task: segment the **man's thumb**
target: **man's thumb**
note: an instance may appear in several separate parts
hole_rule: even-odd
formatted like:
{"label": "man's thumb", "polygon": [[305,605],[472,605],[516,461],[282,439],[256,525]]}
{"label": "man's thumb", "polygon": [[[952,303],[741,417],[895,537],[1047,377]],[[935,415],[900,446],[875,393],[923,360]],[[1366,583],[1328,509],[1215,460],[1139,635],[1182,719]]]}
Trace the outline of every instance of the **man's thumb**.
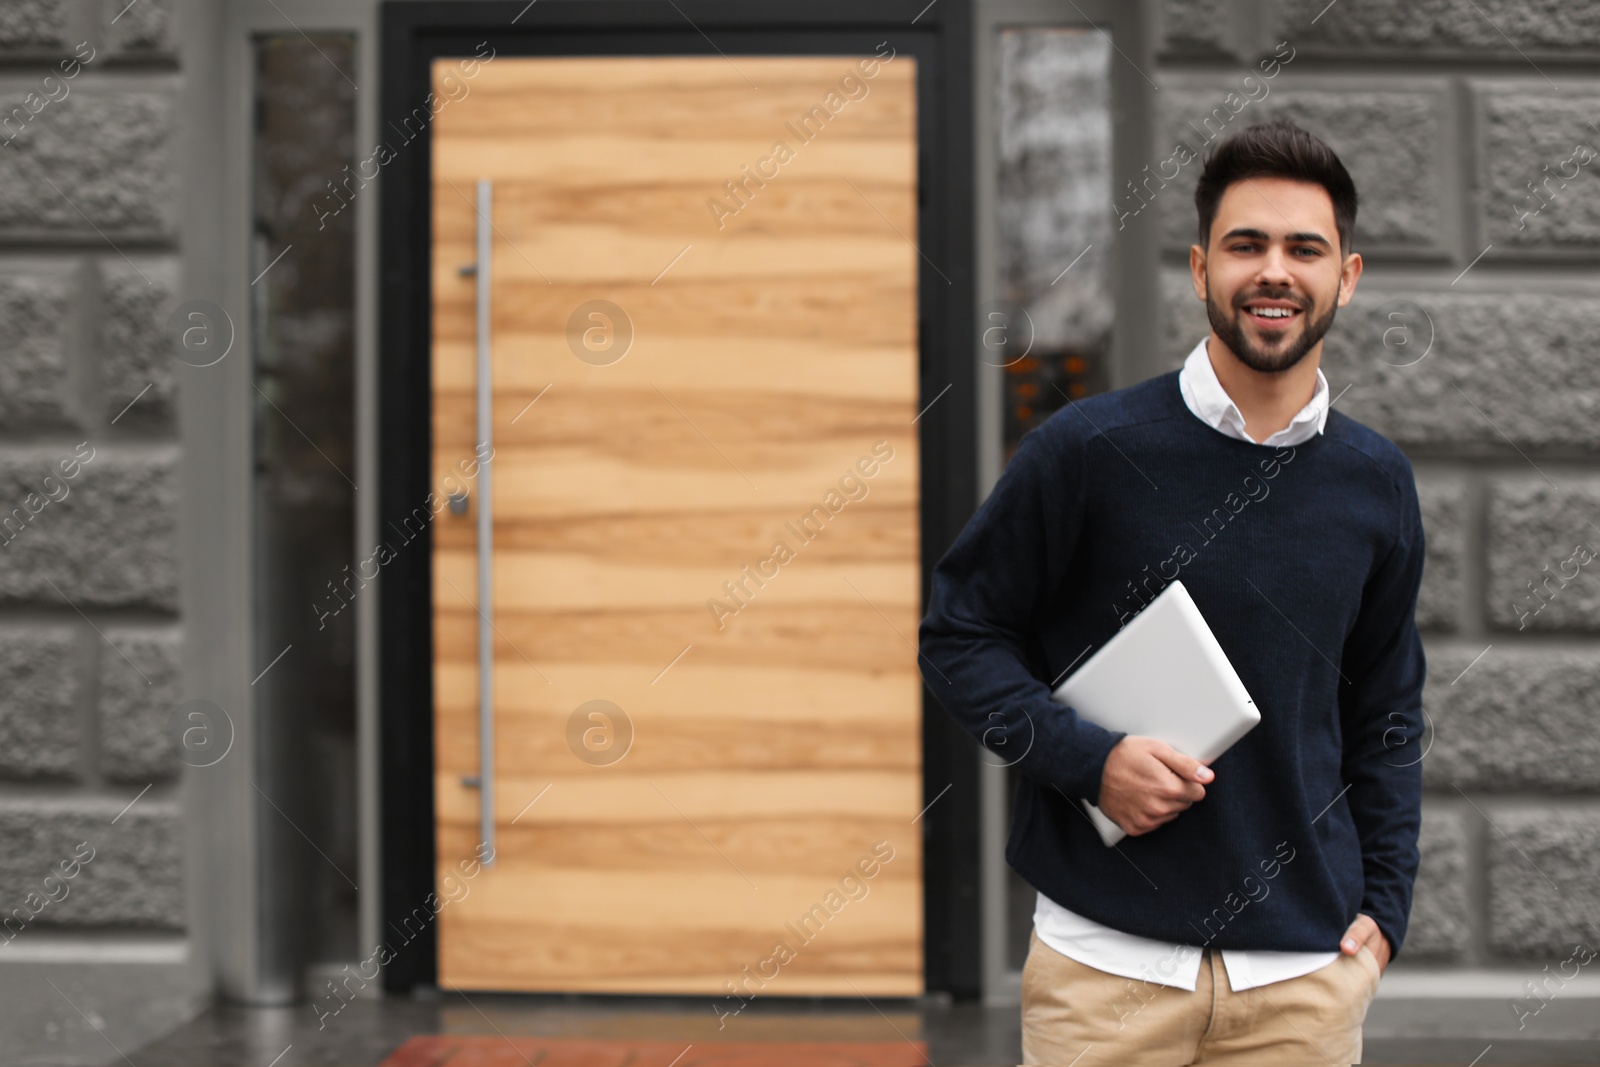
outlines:
{"label": "man's thumb", "polygon": [[1168,767],[1181,777],[1204,783],[1214,780],[1214,772],[1204,764],[1168,746],[1164,746],[1155,752]]}

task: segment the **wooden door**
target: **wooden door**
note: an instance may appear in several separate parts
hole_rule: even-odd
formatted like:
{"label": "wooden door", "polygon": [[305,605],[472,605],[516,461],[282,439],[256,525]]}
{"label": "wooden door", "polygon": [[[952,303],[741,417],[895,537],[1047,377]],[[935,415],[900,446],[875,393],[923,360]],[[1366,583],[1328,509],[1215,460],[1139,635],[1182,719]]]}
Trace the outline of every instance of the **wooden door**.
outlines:
{"label": "wooden door", "polygon": [[479,181],[490,181],[490,293],[494,864],[479,869],[479,736],[477,484],[460,515],[444,509],[434,521],[435,766],[439,984],[471,989],[787,995],[919,994],[923,989],[920,682],[914,644],[920,615],[915,64],[909,55],[796,57],[494,57],[463,80],[461,60],[436,61],[433,130],[433,464],[436,489],[474,469],[478,278],[460,272],[475,259]]}

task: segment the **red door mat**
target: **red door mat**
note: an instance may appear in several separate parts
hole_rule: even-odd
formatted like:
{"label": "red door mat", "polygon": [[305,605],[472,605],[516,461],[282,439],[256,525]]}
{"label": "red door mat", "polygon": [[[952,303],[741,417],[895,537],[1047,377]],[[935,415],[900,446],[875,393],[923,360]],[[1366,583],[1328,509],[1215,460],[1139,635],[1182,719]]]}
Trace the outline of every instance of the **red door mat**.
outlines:
{"label": "red door mat", "polygon": [[461,1035],[423,1035],[409,1038],[381,1067],[527,1067],[531,1063],[541,1067],[771,1067],[922,1067],[929,1062],[925,1042],[837,1042],[702,1044],[681,1042]]}

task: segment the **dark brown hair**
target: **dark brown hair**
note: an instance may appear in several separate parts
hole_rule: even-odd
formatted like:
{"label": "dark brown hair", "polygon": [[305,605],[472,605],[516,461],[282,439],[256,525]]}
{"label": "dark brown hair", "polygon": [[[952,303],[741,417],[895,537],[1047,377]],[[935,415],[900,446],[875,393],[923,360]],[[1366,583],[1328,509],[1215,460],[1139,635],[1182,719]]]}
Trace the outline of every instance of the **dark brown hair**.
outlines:
{"label": "dark brown hair", "polygon": [[1286,119],[1280,118],[1248,127],[1225,139],[1208,155],[1195,189],[1195,202],[1198,213],[1200,245],[1208,248],[1210,232],[1223,193],[1234,183],[1253,177],[1271,177],[1320,184],[1331,197],[1341,254],[1346,255],[1351,251],[1358,198],[1354,183],[1340,159],[1324,141]]}

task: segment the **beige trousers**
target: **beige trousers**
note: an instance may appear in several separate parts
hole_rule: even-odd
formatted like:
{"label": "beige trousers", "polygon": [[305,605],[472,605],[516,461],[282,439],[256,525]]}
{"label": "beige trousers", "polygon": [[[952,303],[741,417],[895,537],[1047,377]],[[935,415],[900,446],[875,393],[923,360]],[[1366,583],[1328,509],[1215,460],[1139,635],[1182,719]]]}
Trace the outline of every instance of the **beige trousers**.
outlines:
{"label": "beige trousers", "polygon": [[1341,954],[1334,962],[1305,975],[1237,992],[1231,990],[1219,951],[1204,948],[1195,991],[1113,975],[1073,960],[1044,944],[1033,934],[1022,981],[1023,1061],[1029,1065],[1160,1065],[1214,1064],[1227,1065],[1353,1064],[1361,1061],[1363,1020],[1379,985],[1380,969],[1374,954],[1364,944],[1356,956]]}

